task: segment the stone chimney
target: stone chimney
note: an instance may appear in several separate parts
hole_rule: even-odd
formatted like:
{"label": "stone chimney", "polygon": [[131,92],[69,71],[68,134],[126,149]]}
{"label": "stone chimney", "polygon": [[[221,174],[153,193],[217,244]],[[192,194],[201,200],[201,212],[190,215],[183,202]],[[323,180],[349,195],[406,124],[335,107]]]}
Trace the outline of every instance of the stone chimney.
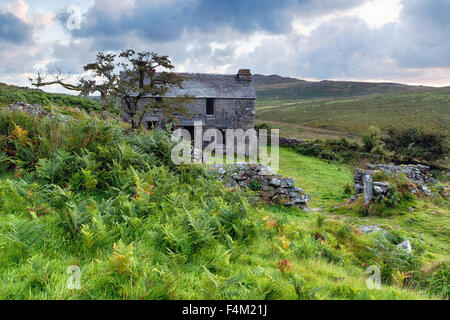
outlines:
{"label": "stone chimney", "polygon": [[238,71],[237,78],[238,80],[247,81],[251,81],[252,79],[252,75],[250,71],[250,69],[241,69]]}

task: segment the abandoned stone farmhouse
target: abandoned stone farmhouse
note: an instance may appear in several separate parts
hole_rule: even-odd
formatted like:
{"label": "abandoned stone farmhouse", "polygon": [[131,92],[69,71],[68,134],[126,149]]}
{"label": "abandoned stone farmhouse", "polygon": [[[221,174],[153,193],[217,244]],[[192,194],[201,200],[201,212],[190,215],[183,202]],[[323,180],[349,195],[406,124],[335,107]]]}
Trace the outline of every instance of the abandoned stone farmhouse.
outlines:
{"label": "abandoned stone farmhouse", "polygon": [[[194,127],[194,122],[201,121],[203,129],[215,128],[223,131],[227,129],[254,129],[255,105],[255,91],[252,82],[252,77],[249,69],[242,69],[236,74],[214,74],[192,73],[181,73],[180,75],[184,76],[183,89],[177,88],[172,88],[166,95],[166,97],[175,97],[187,94],[193,98],[190,103],[186,105],[192,115],[189,117],[184,117],[178,116],[179,122],[177,126],[188,130],[193,137]],[[165,121],[161,113],[155,112],[147,112],[143,119],[145,125],[149,130],[152,126],[159,127],[164,127]],[[165,98],[149,96],[146,99],[163,99]]]}

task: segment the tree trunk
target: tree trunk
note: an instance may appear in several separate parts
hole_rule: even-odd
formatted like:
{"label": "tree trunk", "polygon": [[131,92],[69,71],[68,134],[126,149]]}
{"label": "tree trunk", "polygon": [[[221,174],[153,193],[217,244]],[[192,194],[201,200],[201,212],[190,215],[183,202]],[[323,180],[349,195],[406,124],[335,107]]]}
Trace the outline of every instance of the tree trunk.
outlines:
{"label": "tree trunk", "polygon": [[135,121],[134,116],[131,120],[132,129],[134,130],[138,129],[140,125],[139,123],[140,122],[136,120]]}

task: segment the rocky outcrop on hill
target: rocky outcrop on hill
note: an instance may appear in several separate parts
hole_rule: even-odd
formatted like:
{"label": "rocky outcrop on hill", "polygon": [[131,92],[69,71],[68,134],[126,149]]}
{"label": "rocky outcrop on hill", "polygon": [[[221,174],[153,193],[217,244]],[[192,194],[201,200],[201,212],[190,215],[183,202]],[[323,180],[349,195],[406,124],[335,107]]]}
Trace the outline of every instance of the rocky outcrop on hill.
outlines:
{"label": "rocky outcrop on hill", "polygon": [[28,113],[34,116],[43,117],[53,118],[53,115],[49,112],[47,110],[43,109],[41,105],[37,104],[29,104],[22,102],[18,102],[9,105],[9,108],[14,111],[23,111]]}
{"label": "rocky outcrop on hill", "polygon": [[233,187],[238,186],[241,188],[248,188],[254,191],[259,191],[259,195],[262,200],[271,204],[282,204],[288,206],[295,206],[303,209],[307,209],[307,202],[311,199],[309,195],[305,193],[302,189],[295,186],[295,182],[293,178],[285,177],[274,174],[270,167],[262,164],[253,164],[243,163],[226,166],[227,165],[213,165],[211,170],[219,175],[219,176],[225,183],[227,187]]}

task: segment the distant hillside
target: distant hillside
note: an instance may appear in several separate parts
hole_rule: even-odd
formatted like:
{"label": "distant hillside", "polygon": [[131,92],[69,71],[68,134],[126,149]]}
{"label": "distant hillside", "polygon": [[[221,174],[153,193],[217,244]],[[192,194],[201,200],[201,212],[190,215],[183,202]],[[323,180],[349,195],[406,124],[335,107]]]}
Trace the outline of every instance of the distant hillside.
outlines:
{"label": "distant hillside", "polygon": [[257,98],[259,100],[291,100],[302,99],[325,98],[333,98],[359,96],[373,94],[397,93],[408,92],[420,92],[428,89],[431,87],[415,86],[411,86],[395,83],[379,83],[363,82],[341,81],[330,81],[326,80],[318,82],[311,82],[303,80],[275,75],[264,76],[266,75],[255,74],[253,77]]}
{"label": "distant hillside", "polygon": [[281,135],[310,139],[320,138],[359,137],[371,126],[376,126],[384,130],[392,127],[401,128],[422,128],[428,131],[437,132],[450,136],[450,87],[426,89],[421,92],[410,91],[397,93],[372,95],[368,96],[341,98],[317,99],[298,101],[269,101],[257,101],[257,109],[256,114],[257,122],[266,122],[281,130]]}

